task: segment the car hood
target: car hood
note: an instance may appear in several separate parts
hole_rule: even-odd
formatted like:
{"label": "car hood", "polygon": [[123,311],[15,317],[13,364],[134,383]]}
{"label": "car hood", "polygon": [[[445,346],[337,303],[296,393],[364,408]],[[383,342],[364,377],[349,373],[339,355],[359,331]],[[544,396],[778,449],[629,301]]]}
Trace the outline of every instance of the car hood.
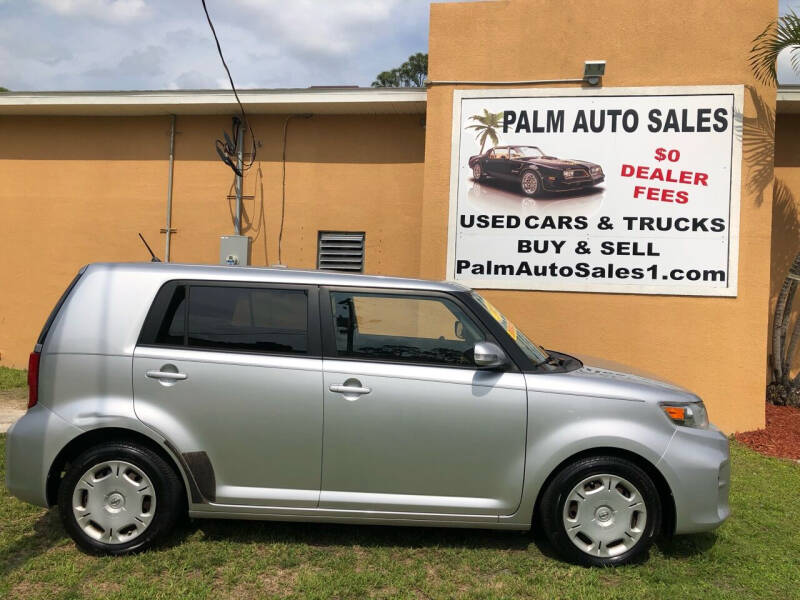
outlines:
{"label": "car hood", "polygon": [[537,158],[530,157],[532,158],[521,159],[525,162],[541,166],[559,169],[566,169],[574,167],[581,167],[590,168],[598,165],[587,161],[553,158],[549,157]]}
{"label": "car hood", "polygon": [[[553,392],[653,403],[666,402],[690,402],[700,400],[696,395],[682,387],[637,369],[599,358],[577,355],[584,366],[567,373],[552,382]],[[543,378],[536,378],[532,380],[541,392],[550,387],[547,378],[552,377],[548,375]],[[545,384],[543,389],[540,384]]]}

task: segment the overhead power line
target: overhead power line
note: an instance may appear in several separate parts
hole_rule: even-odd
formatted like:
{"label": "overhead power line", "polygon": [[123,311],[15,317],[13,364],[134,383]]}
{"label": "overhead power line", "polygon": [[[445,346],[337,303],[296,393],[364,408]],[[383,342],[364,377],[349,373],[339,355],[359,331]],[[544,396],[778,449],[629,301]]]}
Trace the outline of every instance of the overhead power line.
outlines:
{"label": "overhead power line", "polygon": [[[252,150],[248,164],[241,170],[246,171],[251,167],[255,161],[256,155],[256,139],[251,125],[246,116],[245,109],[241,102],[236,88],[229,68],[225,60],[217,34],[206,5],[206,0],[201,0],[202,5],[209,25],[216,44],[217,50],[223,66],[226,72],[234,95],[241,112],[242,118],[242,123],[246,124],[250,132],[252,144]],[[238,141],[238,131],[234,131],[233,139]],[[238,170],[232,167],[235,173]]]}

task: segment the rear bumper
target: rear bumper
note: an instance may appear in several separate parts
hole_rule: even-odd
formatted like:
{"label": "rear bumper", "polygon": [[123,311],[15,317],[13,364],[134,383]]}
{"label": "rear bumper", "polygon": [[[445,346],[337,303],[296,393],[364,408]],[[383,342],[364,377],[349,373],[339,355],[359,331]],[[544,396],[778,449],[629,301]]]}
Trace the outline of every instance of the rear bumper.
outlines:
{"label": "rear bumper", "polygon": [[711,530],[721,525],[730,516],[729,497],[731,473],[728,437],[712,426],[707,430],[679,427],[658,464],[673,493],[676,511],[675,534],[693,533]]}
{"label": "rear bumper", "polygon": [[11,426],[7,434],[6,449],[6,486],[10,493],[21,500],[43,507],[48,506],[46,495],[46,481],[49,470],[59,451],[72,439],[81,434],[81,430],[71,425],[44,406],[40,404],[32,408]]}

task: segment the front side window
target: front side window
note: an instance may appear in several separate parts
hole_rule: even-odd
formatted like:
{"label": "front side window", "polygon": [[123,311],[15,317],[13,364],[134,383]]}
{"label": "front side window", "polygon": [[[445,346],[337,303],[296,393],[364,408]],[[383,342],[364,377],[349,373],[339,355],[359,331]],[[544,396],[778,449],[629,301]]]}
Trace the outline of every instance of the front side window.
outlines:
{"label": "front side window", "polygon": [[343,358],[370,359],[383,361],[454,366],[474,366],[472,354],[474,345],[485,339],[482,332],[457,304],[445,298],[369,293],[331,292],[330,296],[337,356]]}
{"label": "front side window", "polygon": [[186,335],[188,347],[234,351],[266,352],[284,354],[304,354],[308,352],[308,299],[305,291],[299,290],[212,286],[191,286],[189,290],[187,329]]}

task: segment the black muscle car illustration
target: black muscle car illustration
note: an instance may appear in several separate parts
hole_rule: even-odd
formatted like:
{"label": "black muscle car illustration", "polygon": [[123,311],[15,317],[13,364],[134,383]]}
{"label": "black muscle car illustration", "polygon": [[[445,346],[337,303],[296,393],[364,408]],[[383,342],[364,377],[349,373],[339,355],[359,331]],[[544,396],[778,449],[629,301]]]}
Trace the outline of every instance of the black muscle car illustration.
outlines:
{"label": "black muscle car illustration", "polygon": [[498,146],[490,149],[484,153],[470,157],[468,165],[472,169],[474,181],[479,181],[489,178],[495,178],[513,181],[518,183],[523,194],[532,197],[537,196],[542,190],[557,192],[591,187],[604,181],[604,172],[598,164],[580,160],[562,159],[547,155],[537,146]]}

